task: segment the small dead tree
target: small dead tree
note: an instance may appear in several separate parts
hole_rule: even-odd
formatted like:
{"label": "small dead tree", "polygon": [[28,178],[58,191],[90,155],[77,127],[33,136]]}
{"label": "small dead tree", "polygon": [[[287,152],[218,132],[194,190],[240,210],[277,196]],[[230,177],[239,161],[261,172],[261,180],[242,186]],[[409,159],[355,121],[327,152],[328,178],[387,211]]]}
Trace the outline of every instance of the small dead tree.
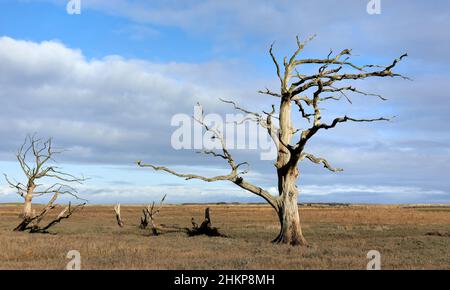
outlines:
{"label": "small dead tree", "polygon": [[154,218],[158,215],[159,215],[165,199],[166,197],[166,193],[161,200],[158,207],[156,209],[155,206],[155,202],[153,201],[151,207],[150,205],[143,209],[143,215],[141,218],[141,222],[139,227],[142,229],[146,229],[148,225],[149,224],[150,224],[152,233],[154,236],[159,235],[158,228],[156,225]]}
{"label": "small dead tree", "polygon": [[117,224],[120,226],[118,227],[123,227],[124,225],[124,223],[121,217],[121,209],[120,204],[118,204],[114,206],[114,210],[116,218]]}
{"label": "small dead tree", "polygon": [[[59,214],[59,215],[44,226],[40,224],[50,211],[56,208],[55,201],[62,194],[71,195],[77,199],[84,200],[77,196],[77,190],[69,184],[74,183],[80,184],[86,179],[76,177],[70,174],[62,172],[58,166],[48,164],[53,161],[53,156],[62,152],[55,150],[52,146],[52,138],[44,142],[34,136],[27,136],[23,144],[19,149],[16,156],[22,170],[27,180],[25,183],[10,180],[6,174],[3,174],[10,187],[16,189],[18,194],[24,199],[23,209],[21,215],[22,221],[13,231],[28,231],[32,233],[46,233],[50,228],[64,219],[68,219],[71,215],[83,207],[85,203],[72,206],[70,202]],[[32,208],[33,198],[46,195],[53,195],[42,211],[37,214]],[[54,180],[53,184],[45,186],[38,181],[48,182]]]}
{"label": "small dead tree", "polygon": [[[210,150],[202,150],[205,154],[225,160],[231,169],[230,173],[212,177],[206,177],[194,174],[185,174],[176,172],[166,167],[138,162],[139,167],[149,167],[157,171],[164,171],[187,180],[198,179],[206,182],[229,181],[246,190],[264,199],[275,211],[278,217],[280,225],[279,235],[272,242],[295,245],[308,245],[301,230],[298,206],[298,198],[299,190],[296,184],[300,176],[299,166],[300,162],[307,160],[320,165],[333,172],[339,172],[343,169],[332,167],[326,159],[314,155],[305,151],[307,143],[319,132],[330,130],[344,122],[367,122],[388,121],[392,119],[387,117],[367,118],[351,117],[347,115],[333,118],[327,123],[322,117],[323,103],[345,99],[351,104],[349,93],[362,95],[367,97],[374,96],[383,101],[387,99],[377,94],[367,93],[347,83],[353,80],[361,80],[371,78],[396,77],[407,78],[392,71],[396,66],[408,54],[404,54],[387,65],[357,65],[350,61],[351,50],[345,49],[334,55],[331,51],[326,58],[316,58],[298,59],[299,54],[313,37],[302,43],[297,36],[297,48],[291,56],[284,58],[282,67],[273,53],[273,44],[268,51],[275,66],[280,88],[278,92],[267,89],[258,92],[274,98],[279,105],[272,104],[270,112],[255,112],[242,108],[232,101],[221,100],[225,103],[230,104],[237,110],[246,114],[245,120],[252,120],[264,128],[273,141],[277,149],[277,159],[275,165],[278,182],[277,186],[278,195],[273,195],[266,190],[247,181],[243,176],[248,170],[240,170],[247,162],[236,163],[226,145],[222,132],[206,123],[202,119],[196,119],[215,139],[219,141],[222,148],[221,153]],[[310,73],[305,73],[305,66],[316,66],[316,72]],[[299,117],[293,118],[294,106],[297,107]],[[294,125],[294,120],[301,125],[297,129]]]}

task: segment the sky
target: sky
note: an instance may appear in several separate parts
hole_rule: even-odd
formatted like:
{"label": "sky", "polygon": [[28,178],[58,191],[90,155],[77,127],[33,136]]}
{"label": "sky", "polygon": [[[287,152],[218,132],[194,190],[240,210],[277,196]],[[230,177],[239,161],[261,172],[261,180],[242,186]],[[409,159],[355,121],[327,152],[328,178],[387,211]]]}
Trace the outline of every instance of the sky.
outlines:
{"label": "sky", "polygon": [[[263,88],[279,90],[274,67],[268,52],[269,46],[274,42],[274,53],[281,59],[296,48],[295,36],[305,39],[316,34],[299,57],[325,58],[329,52],[351,47],[355,64],[389,64],[406,51],[409,55],[395,69],[413,80],[384,78],[357,82],[359,88],[387,97],[387,102],[368,96],[352,96],[352,104],[341,102],[329,105],[324,112],[326,120],[345,114],[358,118],[388,116],[396,116],[390,123],[344,124],[333,130],[319,133],[308,146],[308,152],[326,158],[334,166],[345,169],[340,173],[332,173],[318,165],[302,162],[300,166],[299,202],[406,203],[450,203],[450,70],[450,35],[450,2],[437,0],[431,5],[423,1],[381,0],[381,14],[368,14],[365,0],[323,1],[215,0],[81,0],[81,14],[67,14],[67,0],[0,0],[0,172],[23,182],[24,178],[14,154],[27,135],[35,133],[42,138],[53,137],[55,146],[67,150],[56,158],[65,171],[90,178],[78,187],[80,195],[91,203],[149,203],[167,194],[167,202],[264,202],[261,199],[226,182],[210,183],[183,180],[165,173],[137,167],[134,162],[138,160],[169,166],[181,172],[197,173],[209,176],[229,172],[222,160],[196,154],[195,150],[173,149],[170,138],[176,128],[170,124],[175,114],[193,115],[193,106],[200,101],[206,113],[233,114],[232,108],[220,102],[219,98],[236,100],[241,106],[257,111],[269,111],[275,99],[256,93]],[[233,150],[236,161],[250,163],[248,180],[276,194],[276,178],[273,160],[261,160],[258,150]],[[21,198],[1,179],[0,184],[0,202],[20,202]]]}

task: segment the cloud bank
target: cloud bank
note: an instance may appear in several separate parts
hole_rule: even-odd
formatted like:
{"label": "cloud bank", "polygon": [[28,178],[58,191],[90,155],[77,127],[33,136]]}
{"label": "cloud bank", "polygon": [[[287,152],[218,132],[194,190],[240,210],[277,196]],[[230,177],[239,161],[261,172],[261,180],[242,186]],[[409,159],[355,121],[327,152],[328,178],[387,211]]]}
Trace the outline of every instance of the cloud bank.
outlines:
{"label": "cloud bank", "polygon": [[[207,38],[213,42],[216,55],[225,56],[199,63],[172,61],[162,62],[112,55],[89,59],[80,48],[72,48],[57,40],[35,41],[3,36],[0,40],[0,161],[13,162],[15,151],[27,133],[37,132],[42,136],[53,136],[57,145],[70,150],[61,156],[62,163],[101,166],[111,165],[126,166],[139,159],[161,164],[184,166],[201,173],[213,168],[227,169],[220,161],[204,158],[192,151],[177,151],[170,148],[171,118],[176,113],[191,114],[193,105],[199,100],[208,112],[233,112],[217,102],[219,97],[238,100],[243,106],[260,110],[269,110],[273,100],[256,95],[256,91],[265,87],[278,89],[271,62],[266,53],[268,44],[276,40],[277,55],[283,56],[293,44],[293,36],[317,33],[319,37],[305,51],[305,56],[324,56],[329,49],[354,48],[356,62],[372,62],[383,63],[408,50],[410,57],[398,68],[415,81],[381,80],[365,82],[360,88],[390,98],[386,103],[370,98],[354,97],[352,105],[342,103],[326,107],[329,118],[344,114],[361,117],[397,116],[390,124],[348,124],[319,136],[310,145],[307,151],[327,158],[333,165],[346,169],[342,174],[331,174],[319,166],[306,163],[301,165],[301,200],[380,202],[450,202],[450,182],[447,175],[450,170],[450,89],[447,52],[450,48],[450,38],[443,27],[450,21],[448,2],[439,0],[435,6],[407,1],[383,1],[382,15],[373,17],[365,12],[365,2],[356,5],[354,1],[156,1],[94,0],[83,2],[84,13],[95,11],[130,20],[127,29],[142,30],[141,38],[154,37],[165,32],[164,27],[174,27],[188,34]],[[150,180],[147,185],[130,186],[129,181],[117,174],[111,181],[118,182],[112,187],[93,185],[82,190],[91,192],[93,200],[109,200],[106,194],[141,197],[156,191],[158,187],[180,193],[177,198],[184,201],[229,199],[247,200],[234,186],[222,185],[213,189],[195,184],[164,185],[165,181]],[[276,181],[272,162],[261,162],[257,151],[234,152],[237,160],[251,162],[251,180],[267,188],[273,187]],[[28,2],[52,2],[62,6],[66,1],[41,1]],[[155,177],[164,178],[158,172]]]}

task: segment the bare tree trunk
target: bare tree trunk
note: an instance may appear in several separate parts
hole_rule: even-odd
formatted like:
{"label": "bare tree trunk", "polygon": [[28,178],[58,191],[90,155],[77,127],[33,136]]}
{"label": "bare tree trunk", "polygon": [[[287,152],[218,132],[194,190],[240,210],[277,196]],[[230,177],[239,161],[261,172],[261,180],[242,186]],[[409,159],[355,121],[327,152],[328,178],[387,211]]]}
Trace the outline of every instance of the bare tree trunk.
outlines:
{"label": "bare tree trunk", "polygon": [[28,187],[27,192],[27,193],[24,198],[24,205],[22,214],[21,219],[22,217],[22,221],[15,229],[14,227],[13,231],[25,231],[30,223],[33,221],[34,216],[32,210],[32,202],[34,187]]}
{"label": "bare tree trunk", "polygon": [[30,219],[33,217],[32,210],[32,201],[34,189],[34,186],[30,186],[27,190],[27,194],[26,194],[24,199],[23,216],[24,219]]}
{"label": "bare tree trunk", "polygon": [[281,243],[285,244],[307,246],[307,242],[302,233],[298,208],[298,190],[296,184],[298,176],[298,171],[297,167],[292,168],[286,173],[279,171],[279,177],[280,199],[277,212],[280,224],[280,231],[277,237],[272,241],[275,243]]}
{"label": "bare tree trunk", "polygon": [[293,194],[283,200],[278,211],[278,215],[280,224],[280,231],[277,237],[273,241],[274,243],[278,243],[294,245],[307,246],[308,244],[302,233],[299,215],[297,201],[297,194]]}
{"label": "bare tree trunk", "polygon": [[279,218],[280,226],[280,231],[278,235],[273,241],[275,243],[280,243],[294,245],[308,245],[302,234],[298,209],[298,190],[296,184],[299,174],[295,157],[291,155],[290,150],[283,144],[290,144],[294,130],[292,126],[292,117],[290,96],[287,94],[280,104],[280,140],[282,144],[280,144],[276,166],[277,168],[278,182],[279,198],[278,207],[276,210]]}

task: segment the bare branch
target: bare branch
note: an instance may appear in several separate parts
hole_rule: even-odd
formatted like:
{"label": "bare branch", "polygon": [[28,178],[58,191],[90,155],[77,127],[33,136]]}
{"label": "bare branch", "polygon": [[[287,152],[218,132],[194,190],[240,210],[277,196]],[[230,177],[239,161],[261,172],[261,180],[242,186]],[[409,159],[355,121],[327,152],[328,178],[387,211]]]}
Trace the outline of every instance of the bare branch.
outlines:
{"label": "bare branch", "polygon": [[47,225],[40,229],[39,228],[39,232],[47,232],[49,228],[60,222],[61,222],[61,220],[70,218],[71,215],[77,211],[83,209],[85,205],[85,203],[77,205],[74,207],[72,207],[70,202],[69,201],[69,205],[61,211],[57,218],[48,223]]}
{"label": "bare branch", "polygon": [[300,158],[302,150],[307,142],[321,129],[325,129],[327,130],[335,127],[337,124],[349,121],[358,122],[368,122],[387,121],[391,121],[393,118],[387,118],[383,117],[371,119],[358,119],[346,116],[340,117],[334,119],[331,124],[327,124],[323,123],[315,125],[310,128],[303,131],[302,132],[300,139],[297,143],[294,148],[296,158]]}
{"label": "bare branch", "polygon": [[[272,119],[274,117],[275,111],[275,107],[276,106],[272,105],[272,110],[270,113],[264,112],[267,116],[265,119],[261,114],[247,110],[237,105],[234,101],[226,100],[220,98],[221,101],[228,104],[232,104],[234,108],[235,109],[242,112],[246,114],[251,117],[244,118],[244,120],[251,120],[255,122],[267,130],[267,132],[272,139],[277,148],[279,147],[280,138],[278,137],[279,131],[279,129],[273,124]],[[253,117],[254,119],[250,118]]]}
{"label": "bare branch", "polygon": [[[164,195],[161,200],[158,207],[155,211],[152,211],[152,216],[154,216],[159,214],[165,200],[167,196],[167,194],[164,194]],[[152,208],[153,210],[153,207]]]}
{"label": "bare branch", "polygon": [[5,178],[5,179],[11,188],[15,188],[16,189],[18,194],[23,197],[26,192],[27,191],[26,186],[21,183],[16,181],[16,182],[13,183],[13,182],[9,180],[8,176],[5,174],[3,174]]}
{"label": "bare branch", "polygon": [[[340,68],[332,70],[324,71],[323,66],[319,69],[319,73],[314,75],[301,77],[299,81],[292,84],[290,90],[292,97],[303,92],[314,86],[318,86],[318,79],[323,79],[323,87],[332,86],[334,82],[344,80],[352,80],[363,79],[371,77],[399,77],[410,80],[409,78],[397,73],[393,73],[392,69],[408,54],[404,54],[397,59],[389,66],[371,65],[357,66],[347,61],[338,61],[334,59],[306,59],[297,61],[295,65],[308,64],[322,64],[326,65],[331,64],[343,66],[349,66],[361,72],[357,73],[351,73],[337,74],[336,72],[340,70]],[[366,72],[365,68],[383,68],[380,70]]]}
{"label": "bare branch", "polygon": [[339,123],[350,121],[357,122],[367,122],[386,121],[391,121],[393,117],[391,118],[382,117],[378,118],[370,119],[359,119],[353,118],[346,116],[342,117],[339,117],[334,119],[331,124],[322,124],[317,128],[322,129],[328,129],[333,128]]}
{"label": "bare branch", "polygon": [[322,91],[325,92],[336,92],[343,93],[343,91],[350,91],[367,96],[375,96],[384,101],[388,100],[387,99],[378,94],[367,93],[359,90],[351,86],[347,86],[345,87],[337,88],[333,87],[327,88]]}
{"label": "bare branch", "polygon": [[[229,151],[227,150],[225,142],[222,135],[216,130],[210,127],[201,120],[195,119],[207,130],[213,132],[217,138],[219,138],[221,142],[223,155],[208,150],[202,151],[204,153],[219,157],[226,159],[231,169],[230,173],[225,175],[220,175],[211,177],[207,177],[195,174],[186,174],[177,172],[165,166],[158,166],[151,164],[145,164],[141,161],[137,161],[137,165],[140,167],[149,167],[157,171],[163,171],[186,180],[197,179],[207,182],[224,181],[229,181],[234,183],[242,188],[247,190],[267,200],[271,205],[275,207],[278,201],[268,192],[259,187],[255,186],[250,183],[245,181],[238,175],[247,173],[249,170],[238,172],[239,168],[244,165],[248,165],[248,163],[244,162],[237,164],[235,162]],[[235,108],[254,116],[258,116],[261,120],[263,120],[261,115],[248,111],[237,106],[234,102],[222,100],[223,102],[233,104]],[[273,106],[272,112],[268,114],[266,121],[269,128],[272,128],[271,117],[275,110]]]}
{"label": "bare branch", "polygon": [[273,92],[266,88],[266,90],[265,91],[259,90],[261,91],[257,91],[259,92],[257,93],[264,94],[272,96],[281,98],[282,96],[280,94]]}
{"label": "bare branch", "polygon": [[319,158],[314,156],[314,155],[307,153],[302,153],[300,159],[300,161],[306,158],[310,160],[312,162],[318,164],[322,163],[324,167],[325,168],[333,172],[340,172],[344,170],[340,168],[332,168],[328,161],[323,158]]}
{"label": "bare branch", "polygon": [[318,83],[318,88],[313,97],[313,103],[312,103],[314,110],[314,126],[318,126],[320,124],[321,118],[321,113],[320,109],[318,105],[319,103],[320,97],[319,97],[323,90],[323,85],[321,80],[319,78]]}
{"label": "bare branch", "polygon": [[176,172],[164,166],[157,166],[150,164],[143,164],[140,160],[139,162],[138,160],[137,165],[143,168],[145,167],[149,167],[155,170],[156,171],[164,171],[169,173],[178,177],[184,178],[186,180],[197,179],[202,180],[206,182],[212,182],[222,180],[231,180],[237,176],[237,172],[233,170],[230,174],[211,177],[206,177],[198,175],[192,174],[184,174]]}
{"label": "bare branch", "polygon": [[59,192],[55,192],[53,196],[48,203],[42,212],[37,216],[36,217],[35,224],[38,225],[49,211],[55,207],[54,204],[59,194]]}
{"label": "bare branch", "polygon": [[210,150],[203,150],[195,152],[198,153],[203,153],[209,155],[211,155],[215,157],[219,157],[224,159],[228,159],[227,158],[225,155],[218,153],[214,152],[216,151]]}
{"label": "bare branch", "polygon": [[283,78],[281,76],[280,66],[279,65],[274,54],[273,53],[273,47],[274,43],[272,43],[269,50],[269,53],[276,67],[276,72],[279,79],[282,85],[283,85]]}
{"label": "bare branch", "polygon": [[279,201],[278,198],[275,197],[267,191],[246,181],[241,177],[237,177],[236,179],[232,181],[234,183],[240,187],[252,193],[261,197],[267,201],[274,209],[277,209]]}

